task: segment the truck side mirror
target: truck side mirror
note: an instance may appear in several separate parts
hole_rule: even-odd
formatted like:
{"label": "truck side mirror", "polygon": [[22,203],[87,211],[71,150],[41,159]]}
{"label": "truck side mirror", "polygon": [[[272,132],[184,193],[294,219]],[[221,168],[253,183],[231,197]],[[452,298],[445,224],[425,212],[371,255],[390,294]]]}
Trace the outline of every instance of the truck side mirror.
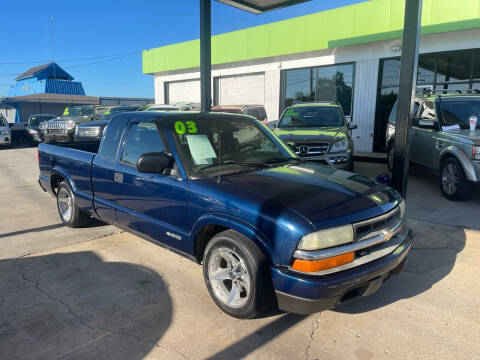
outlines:
{"label": "truck side mirror", "polygon": [[353,130],[358,128],[358,125],[350,122],[347,124],[348,129]]}
{"label": "truck side mirror", "polygon": [[137,162],[136,166],[138,171],[142,173],[159,173],[157,174],[163,173],[165,169],[172,169],[174,160],[172,156],[167,154],[164,152],[160,152],[158,153],[147,153],[140,156]]}

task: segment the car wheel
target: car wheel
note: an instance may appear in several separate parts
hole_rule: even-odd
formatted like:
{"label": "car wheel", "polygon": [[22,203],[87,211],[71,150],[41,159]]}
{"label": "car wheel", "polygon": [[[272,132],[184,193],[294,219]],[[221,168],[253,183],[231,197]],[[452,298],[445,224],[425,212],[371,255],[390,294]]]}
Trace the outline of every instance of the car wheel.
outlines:
{"label": "car wheel", "polygon": [[207,245],[203,258],[203,270],[205,282],[210,295],[219,308],[226,313],[237,318],[252,318],[269,310],[274,304],[274,297],[267,259],[254,243],[236,231],[228,230],[214,236]]}
{"label": "car wheel", "polygon": [[389,142],[387,153],[387,165],[390,172],[394,171],[393,170],[394,151],[394,144],[392,141],[390,144]]}
{"label": "car wheel", "polygon": [[67,182],[63,181],[59,185],[57,191],[57,208],[62,221],[66,226],[74,228],[83,226],[87,224],[90,219],[90,215],[80,210],[78,206],[75,203],[75,199],[72,191],[70,187]]}
{"label": "car wheel", "polygon": [[460,163],[456,158],[450,157],[442,163],[440,175],[440,183],[442,192],[445,197],[450,200],[461,201],[471,198],[473,191],[473,187],[466,177],[463,168]]}

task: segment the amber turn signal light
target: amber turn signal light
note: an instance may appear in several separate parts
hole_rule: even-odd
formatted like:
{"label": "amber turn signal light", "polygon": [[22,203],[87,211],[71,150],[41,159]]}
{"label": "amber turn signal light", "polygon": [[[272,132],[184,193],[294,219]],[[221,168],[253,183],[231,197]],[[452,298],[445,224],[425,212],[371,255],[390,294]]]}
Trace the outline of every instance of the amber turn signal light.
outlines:
{"label": "amber turn signal light", "polygon": [[324,270],[349,263],[354,260],[354,251],[349,253],[343,254],[336,256],[320,260],[316,260],[312,261],[307,260],[295,259],[292,268],[295,270],[305,272],[315,272]]}

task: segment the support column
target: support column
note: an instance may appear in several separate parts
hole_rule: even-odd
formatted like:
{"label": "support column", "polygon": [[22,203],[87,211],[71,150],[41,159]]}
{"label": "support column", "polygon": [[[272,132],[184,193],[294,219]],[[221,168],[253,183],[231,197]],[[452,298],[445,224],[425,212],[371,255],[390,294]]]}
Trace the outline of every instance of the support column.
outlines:
{"label": "support column", "polygon": [[211,0],[200,0],[200,87],[201,95],[200,99],[201,103],[201,112],[209,112],[211,109],[211,35]]}
{"label": "support column", "polygon": [[404,199],[406,197],[407,189],[407,184],[410,150],[410,130],[412,126],[417,74],[419,41],[420,37],[422,6],[422,0],[405,0],[405,14],[403,36],[400,75],[397,116],[396,120],[394,156],[392,178],[392,184],[401,194]]}

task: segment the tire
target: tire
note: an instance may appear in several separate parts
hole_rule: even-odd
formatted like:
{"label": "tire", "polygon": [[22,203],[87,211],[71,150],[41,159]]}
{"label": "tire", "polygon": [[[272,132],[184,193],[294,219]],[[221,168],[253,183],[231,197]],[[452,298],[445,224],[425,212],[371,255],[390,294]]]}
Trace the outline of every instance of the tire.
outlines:
{"label": "tire", "polygon": [[206,247],[203,258],[203,271],[205,283],[211,297],[220,309],[233,317],[242,319],[255,317],[271,309],[276,304],[267,259],[256,245],[243,235],[233,230],[228,230],[218,234],[211,239]]}
{"label": "tire", "polygon": [[440,186],[443,194],[447,199],[455,201],[463,201],[471,198],[474,190],[472,184],[467,179],[461,163],[455,157],[449,157],[441,164],[440,179]]}
{"label": "tire", "polygon": [[69,227],[76,228],[85,226],[90,220],[90,215],[80,210],[78,206],[76,205],[72,190],[67,182],[63,181],[59,184],[57,191],[57,209],[59,213],[61,219],[64,224]]}
{"label": "tire", "polygon": [[390,142],[388,146],[387,153],[387,165],[390,172],[394,171],[393,170],[393,166],[394,150],[394,143],[392,142]]}

